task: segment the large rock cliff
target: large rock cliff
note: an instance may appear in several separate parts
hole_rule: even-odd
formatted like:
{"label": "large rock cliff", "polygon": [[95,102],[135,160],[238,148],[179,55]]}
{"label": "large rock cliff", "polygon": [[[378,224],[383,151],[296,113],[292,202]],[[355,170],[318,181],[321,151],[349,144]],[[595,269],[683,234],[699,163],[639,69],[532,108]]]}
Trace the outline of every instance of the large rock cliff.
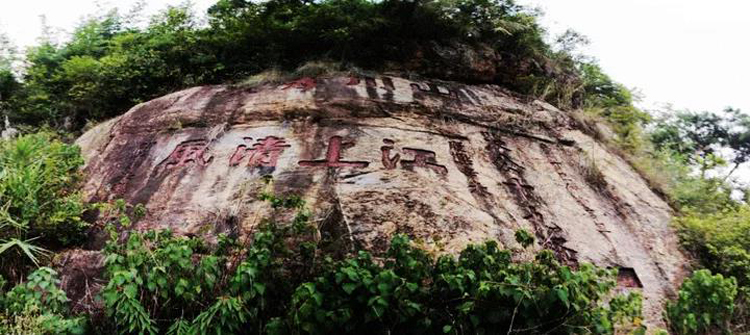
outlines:
{"label": "large rock cliff", "polygon": [[513,232],[520,227],[536,233],[538,248],[552,249],[561,261],[574,265],[583,261],[621,269],[619,281],[622,288],[642,290],[645,298],[645,314],[650,322],[659,324],[661,307],[683,276],[685,259],[670,228],[671,209],[621,157],[578,129],[569,115],[545,103],[520,97],[494,86],[470,86],[449,82],[416,82],[394,77],[305,78],[282,85],[268,85],[252,88],[221,86],[195,87],[135,106],[129,112],[87,132],[78,140],[87,161],[85,193],[95,202],[119,198],[146,205],[147,213],[133,228],[170,228],[181,234],[198,234],[211,238],[222,232],[246,235],[269,210],[257,196],[271,175],[276,194],[299,194],[306,200],[322,233],[338,242],[340,248],[382,250],[394,233],[406,233],[436,253],[459,251],[464,245],[494,239],[508,247],[515,247]]}

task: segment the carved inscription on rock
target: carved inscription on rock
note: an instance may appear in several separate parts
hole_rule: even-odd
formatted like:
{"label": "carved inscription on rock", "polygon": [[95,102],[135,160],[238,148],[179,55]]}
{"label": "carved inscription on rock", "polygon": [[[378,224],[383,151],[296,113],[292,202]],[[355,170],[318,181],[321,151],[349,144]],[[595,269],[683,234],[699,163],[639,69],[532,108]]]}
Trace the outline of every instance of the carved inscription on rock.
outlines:
{"label": "carved inscription on rock", "polygon": [[305,160],[299,161],[299,166],[320,167],[343,167],[364,168],[368,166],[370,162],[358,161],[342,161],[342,151],[355,146],[354,142],[344,142],[342,136],[334,136],[329,139],[325,160]]}
{"label": "carved inscription on rock", "polygon": [[413,171],[415,167],[423,168],[432,170],[439,174],[445,175],[448,171],[446,167],[437,163],[436,159],[436,155],[434,151],[410,148],[405,148],[402,150],[406,153],[413,155],[413,160],[401,160],[401,166],[408,170]]}
{"label": "carved inscription on rock", "polygon": [[487,148],[489,155],[497,169],[505,178],[504,184],[515,198],[517,203],[524,213],[524,218],[532,224],[536,235],[545,247],[552,249],[560,260],[567,264],[572,265],[577,263],[576,251],[563,246],[567,240],[561,227],[553,222],[548,222],[539,210],[540,207],[546,206],[542,198],[537,195],[533,187],[527,183],[524,168],[515,162],[511,155],[511,151],[503,140],[501,134],[493,132],[484,132],[483,136],[488,143]]}
{"label": "carved inscription on rock", "polygon": [[[228,160],[228,166],[233,167],[244,165],[250,168],[260,168],[262,173],[268,173],[273,172],[286,150],[292,147],[284,138],[270,135],[261,138],[243,137],[243,143],[237,145]],[[380,160],[385,170],[393,170],[399,168],[409,171],[420,169],[431,171],[440,175],[448,175],[448,168],[438,162],[435,151],[419,148],[407,147],[397,148],[393,139],[382,139],[384,144],[380,149]],[[324,157],[320,159],[303,159],[296,162],[299,167],[353,168],[366,168],[370,166],[371,160],[344,159],[345,152],[355,146],[355,142],[340,136],[331,136],[326,144],[326,152]],[[166,168],[170,168],[192,164],[203,166],[207,165],[213,161],[213,156],[208,154],[210,142],[201,139],[182,142],[173,151],[161,164]]]}
{"label": "carved inscription on rock", "polygon": [[314,88],[318,85],[315,79],[310,77],[305,77],[285,84],[282,90],[286,90],[292,88],[298,88],[301,92],[305,92]]}
{"label": "carved inscription on rock", "polygon": [[[253,144],[249,146],[244,144],[239,145],[236,149],[234,153],[230,158],[230,166],[234,166],[238,165],[243,161],[245,157],[249,157],[247,167],[276,167],[279,157],[285,149],[291,147],[284,139],[273,136],[268,136],[258,140]],[[242,139],[248,144],[252,143],[252,138],[246,137]]]}
{"label": "carved inscription on rock", "polygon": [[400,159],[400,154],[396,153],[395,155],[391,156],[391,151],[394,150],[394,141],[389,139],[384,139],[383,142],[385,145],[381,147],[381,160],[383,165],[385,169],[391,170],[396,168]]}
{"label": "carved inscription on rock", "polygon": [[191,140],[180,143],[166,159],[162,163],[165,168],[170,168],[184,166],[192,163],[203,166],[208,165],[213,159],[213,157],[207,154],[209,142],[205,140],[200,139],[198,140]]}
{"label": "carved inscription on rock", "polygon": [[453,157],[459,171],[465,175],[469,184],[469,189],[474,195],[479,197],[482,199],[486,199],[489,197],[489,193],[486,187],[479,182],[477,173],[472,166],[472,161],[465,149],[463,143],[456,141],[451,141],[449,144],[451,154]]}
{"label": "carved inscription on rock", "polygon": [[401,155],[397,153],[393,155],[390,154],[394,149],[395,141],[388,139],[384,139],[383,141],[386,145],[381,147],[381,160],[384,168],[389,170],[396,169],[399,162],[404,169],[411,171],[416,167],[428,169],[442,175],[446,175],[448,171],[446,167],[437,163],[435,152],[427,150],[410,148],[402,148],[403,152],[412,156],[413,160],[402,160]]}

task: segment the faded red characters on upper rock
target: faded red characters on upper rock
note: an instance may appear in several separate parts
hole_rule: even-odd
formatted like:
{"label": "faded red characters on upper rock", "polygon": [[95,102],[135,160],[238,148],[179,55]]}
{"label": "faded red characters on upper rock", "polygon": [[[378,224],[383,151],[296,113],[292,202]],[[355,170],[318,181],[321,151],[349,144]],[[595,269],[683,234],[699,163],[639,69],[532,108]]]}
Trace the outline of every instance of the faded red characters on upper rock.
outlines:
{"label": "faded red characters on upper rock", "polygon": [[316,83],[317,84],[315,79],[310,77],[305,77],[300,79],[299,79],[286,84],[286,85],[281,89],[286,90],[290,88],[297,88],[301,90],[303,92],[305,92],[316,87]]}

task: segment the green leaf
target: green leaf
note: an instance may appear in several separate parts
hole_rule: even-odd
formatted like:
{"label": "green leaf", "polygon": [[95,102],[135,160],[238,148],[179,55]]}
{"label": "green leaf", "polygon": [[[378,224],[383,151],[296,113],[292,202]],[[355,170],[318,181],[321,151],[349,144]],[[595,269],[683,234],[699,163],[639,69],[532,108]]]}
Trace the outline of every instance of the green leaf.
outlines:
{"label": "green leaf", "polygon": [[265,293],[266,288],[265,284],[257,282],[256,281],[253,285],[254,289],[259,293],[257,294],[264,295]]}
{"label": "green leaf", "polygon": [[129,284],[124,286],[123,291],[126,297],[130,298],[128,299],[133,299],[136,297],[137,293],[137,287],[133,284]]}
{"label": "green leaf", "polygon": [[555,291],[558,297],[566,306],[567,307],[569,307],[569,303],[568,294],[567,290],[563,288],[556,288]]}
{"label": "green leaf", "polygon": [[471,312],[474,308],[475,303],[472,301],[467,301],[460,305],[458,308],[462,313],[467,314]]}
{"label": "green leaf", "polygon": [[35,264],[33,265],[39,266],[38,260],[37,256],[46,256],[52,253],[49,250],[39,247],[30,243],[30,242],[35,240],[39,238],[39,237],[28,239],[23,241],[15,238],[5,241],[0,242],[0,255],[1,255],[8,250],[14,247],[18,249],[30,260]]}
{"label": "green leaf", "polygon": [[346,283],[342,285],[342,289],[348,294],[351,295],[351,294],[359,285],[355,283]]}

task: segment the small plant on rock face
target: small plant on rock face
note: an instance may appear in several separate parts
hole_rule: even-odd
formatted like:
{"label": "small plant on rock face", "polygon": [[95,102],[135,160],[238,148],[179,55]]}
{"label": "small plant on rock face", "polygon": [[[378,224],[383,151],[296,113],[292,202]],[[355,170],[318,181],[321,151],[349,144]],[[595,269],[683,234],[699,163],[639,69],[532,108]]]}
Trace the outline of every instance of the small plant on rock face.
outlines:
{"label": "small plant on rock face", "polygon": [[534,241],[534,237],[531,233],[524,229],[520,229],[515,232],[515,238],[518,243],[522,245],[522,247],[527,248],[532,245],[533,245]]}
{"label": "small plant on rock face", "polygon": [[587,155],[586,157],[581,157],[580,170],[586,182],[589,186],[595,190],[600,191],[605,191],[608,184],[605,177],[596,161],[593,157]]}

